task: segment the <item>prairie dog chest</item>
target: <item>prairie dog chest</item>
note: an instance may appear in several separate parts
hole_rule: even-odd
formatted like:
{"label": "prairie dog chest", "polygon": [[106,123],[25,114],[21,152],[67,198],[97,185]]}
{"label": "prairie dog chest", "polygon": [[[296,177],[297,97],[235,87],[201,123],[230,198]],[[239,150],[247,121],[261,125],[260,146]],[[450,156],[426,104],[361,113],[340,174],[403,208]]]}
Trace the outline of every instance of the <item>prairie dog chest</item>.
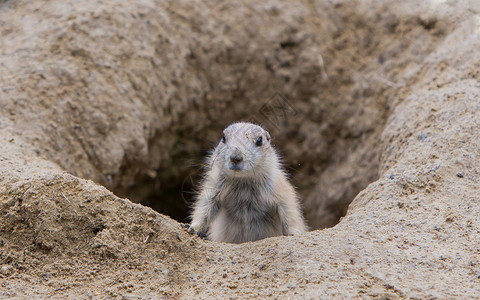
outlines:
{"label": "prairie dog chest", "polygon": [[224,212],[230,220],[237,222],[275,222],[278,218],[278,205],[269,192],[262,186],[242,182],[232,185],[230,189],[226,189],[220,193],[220,210]]}

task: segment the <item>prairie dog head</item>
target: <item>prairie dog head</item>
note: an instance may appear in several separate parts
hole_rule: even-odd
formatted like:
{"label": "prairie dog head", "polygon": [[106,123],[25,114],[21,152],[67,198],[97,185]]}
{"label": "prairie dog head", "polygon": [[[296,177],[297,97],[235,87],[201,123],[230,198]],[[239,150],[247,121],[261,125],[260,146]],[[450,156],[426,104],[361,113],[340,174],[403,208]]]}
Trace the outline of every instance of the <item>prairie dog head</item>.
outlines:
{"label": "prairie dog head", "polygon": [[234,123],[227,127],[223,132],[222,138],[215,150],[213,159],[215,164],[220,167],[221,174],[227,177],[257,177],[269,172],[272,166],[276,166],[277,162],[277,157],[275,151],[270,143],[270,134],[260,126],[250,123],[238,122],[240,123]]}

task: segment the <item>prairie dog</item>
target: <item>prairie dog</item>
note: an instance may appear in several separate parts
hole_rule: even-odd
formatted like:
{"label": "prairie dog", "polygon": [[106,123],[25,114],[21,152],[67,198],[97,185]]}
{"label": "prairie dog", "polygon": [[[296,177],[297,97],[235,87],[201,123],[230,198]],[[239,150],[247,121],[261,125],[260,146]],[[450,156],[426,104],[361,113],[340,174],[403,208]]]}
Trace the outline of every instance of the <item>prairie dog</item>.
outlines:
{"label": "prairie dog", "polygon": [[281,167],[277,153],[270,143],[271,138],[268,132],[260,126],[249,123],[238,122],[232,124],[225,129],[221,140],[207,160],[207,170],[195,202],[190,225],[187,231],[202,235],[206,235],[210,240],[219,242],[240,243],[257,240],[273,236],[299,234],[307,230],[296,192],[287,179],[286,174]]}

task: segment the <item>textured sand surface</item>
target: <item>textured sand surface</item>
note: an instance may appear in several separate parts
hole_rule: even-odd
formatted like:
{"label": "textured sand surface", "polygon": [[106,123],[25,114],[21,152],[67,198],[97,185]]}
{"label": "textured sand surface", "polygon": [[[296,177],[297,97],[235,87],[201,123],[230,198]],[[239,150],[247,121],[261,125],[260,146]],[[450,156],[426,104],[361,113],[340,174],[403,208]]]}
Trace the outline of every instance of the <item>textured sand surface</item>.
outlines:
{"label": "textured sand surface", "polygon": [[[472,1],[314,1],[172,1],[101,1],[50,0],[46,1],[0,1],[0,298],[230,298],[383,298],[480,298],[480,36],[480,16]],[[154,207],[184,205],[184,184],[199,174],[198,161],[219,137],[222,128],[234,120],[254,120],[268,127],[303,200],[304,210],[312,231],[301,236],[272,238],[239,245],[212,243],[187,234],[180,223],[138,203],[147,202]],[[266,117],[265,111],[278,101],[284,104],[280,118]]]}

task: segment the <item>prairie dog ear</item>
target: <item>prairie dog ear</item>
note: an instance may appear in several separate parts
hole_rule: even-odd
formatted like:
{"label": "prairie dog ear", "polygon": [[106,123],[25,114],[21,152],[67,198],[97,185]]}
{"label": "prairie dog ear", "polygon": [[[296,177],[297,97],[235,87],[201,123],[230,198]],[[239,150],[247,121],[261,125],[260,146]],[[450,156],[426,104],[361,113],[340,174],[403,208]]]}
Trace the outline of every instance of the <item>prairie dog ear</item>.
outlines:
{"label": "prairie dog ear", "polygon": [[266,137],[269,142],[270,142],[271,138],[270,135],[268,131],[265,131]]}

